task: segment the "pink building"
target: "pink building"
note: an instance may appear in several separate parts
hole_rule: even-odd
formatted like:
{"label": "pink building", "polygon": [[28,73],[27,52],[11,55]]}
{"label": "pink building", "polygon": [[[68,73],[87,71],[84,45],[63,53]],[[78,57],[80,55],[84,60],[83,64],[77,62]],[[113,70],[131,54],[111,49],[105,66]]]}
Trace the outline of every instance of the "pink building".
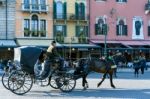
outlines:
{"label": "pink building", "polygon": [[[135,54],[140,52],[141,53],[142,52],[150,54],[150,2],[147,1],[149,0],[88,0],[89,5],[90,19],[90,38],[91,42],[98,44],[103,45],[105,40],[105,36],[104,32],[103,32],[106,25],[105,24],[109,25],[108,26],[107,43],[108,52],[114,51],[111,49],[115,48],[115,52],[116,51],[120,51]],[[148,58],[150,55],[147,55]],[[116,50],[117,47],[118,50]]]}

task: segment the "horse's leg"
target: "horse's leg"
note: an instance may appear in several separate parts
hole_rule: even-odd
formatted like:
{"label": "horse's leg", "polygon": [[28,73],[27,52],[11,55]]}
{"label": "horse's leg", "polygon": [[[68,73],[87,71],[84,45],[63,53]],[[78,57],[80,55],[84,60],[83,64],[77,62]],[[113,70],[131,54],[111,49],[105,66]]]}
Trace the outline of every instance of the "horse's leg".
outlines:
{"label": "horse's leg", "polygon": [[139,74],[139,69],[141,68],[138,68],[137,71],[137,78]]}
{"label": "horse's leg", "polygon": [[87,75],[85,75],[81,78],[84,79],[82,81],[82,85],[84,88],[84,90],[88,88],[88,83],[86,79]]}
{"label": "horse's leg", "polygon": [[110,79],[110,83],[112,88],[116,88],[115,87],[113,83],[113,72],[109,72]]}
{"label": "horse's leg", "polygon": [[104,74],[102,79],[101,82],[100,81],[97,85],[98,88],[100,86],[105,79],[108,72],[107,70]]}
{"label": "horse's leg", "polygon": [[51,78],[49,76],[48,81],[48,82],[46,86],[50,85],[50,82]]}
{"label": "horse's leg", "polygon": [[136,78],[136,69],[134,69],[134,75]]}

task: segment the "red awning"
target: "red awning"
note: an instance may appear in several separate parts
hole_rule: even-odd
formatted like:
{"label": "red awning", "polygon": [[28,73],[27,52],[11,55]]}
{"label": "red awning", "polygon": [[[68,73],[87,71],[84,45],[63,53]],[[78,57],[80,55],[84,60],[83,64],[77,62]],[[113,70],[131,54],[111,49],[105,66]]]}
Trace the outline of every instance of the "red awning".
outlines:
{"label": "red awning", "polygon": [[[92,40],[92,42],[97,44],[100,43],[105,43],[105,41],[96,40]],[[115,41],[106,41],[106,43],[119,43],[121,42]]]}
{"label": "red awning", "polygon": [[150,45],[150,41],[120,41],[120,43],[122,43],[124,45],[136,45],[134,46],[143,45]]}
{"label": "red awning", "polygon": [[[112,44],[110,43],[115,44],[119,44],[119,43],[123,45],[129,45],[127,46],[134,45],[138,45],[136,46],[141,45],[150,45],[150,40],[146,40],[148,41],[144,40],[132,41],[119,41],[121,40],[116,41],[118,40],[114,41],[107,40],[106,43],[108,43]],[[105,43],[105,41],[97,40],[91,40],[91,42],[99,44],[97,43]]]}

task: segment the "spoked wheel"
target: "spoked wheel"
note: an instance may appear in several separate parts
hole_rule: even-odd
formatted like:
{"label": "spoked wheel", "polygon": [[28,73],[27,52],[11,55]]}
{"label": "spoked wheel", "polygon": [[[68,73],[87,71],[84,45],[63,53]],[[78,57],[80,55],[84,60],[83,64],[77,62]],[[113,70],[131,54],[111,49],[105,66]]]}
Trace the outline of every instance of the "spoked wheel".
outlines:
{"label": "spoked wheel", "polygon": [[76,84],[76,80],[74,79],[73,79],[72,75],[64,74],[66,75],[63,75],[58,78],[57,78],[56,82],[57,80],[57,85],[61,91],[66,92],[70,92],[75,88]]}
{"label": "spoked wheel", "polygon": [[8,80],[10,73],[6,72],[2,75],[2,83],[5,88],[9,90],[8,84]]}
{"label": "spoked wheel", "polygon": [[58,75],[54,72],[53,72],[50,77],[50,82],[49,82],[51,87],[55,89],[59,89],[56,83],[56,78],[58,78]]}
{"label": "spoked wheel", "polygon": [[33,80],[30,74],[27,73],[22,71],[16,71],[12,73],[9,77],[8,82],[8,86],[10,90],[14,93],[18,95],[22,95],[28,92],[29,90],[30,92],[30,88],[31,89],[33,84]]}

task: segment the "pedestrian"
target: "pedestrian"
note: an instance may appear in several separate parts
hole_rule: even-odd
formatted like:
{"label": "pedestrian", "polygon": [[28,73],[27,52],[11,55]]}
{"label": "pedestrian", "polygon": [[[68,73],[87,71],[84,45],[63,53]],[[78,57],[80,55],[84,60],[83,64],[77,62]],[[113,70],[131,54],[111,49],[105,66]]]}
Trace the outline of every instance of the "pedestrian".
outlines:
{"label": "pedestrian", "polygon": [[141,74],[144,74],[144,70],[146,66],[146,60],[144,55],[142,54],[139,59],[140,64],[141,68]]}
{"label": "pedestrian", "polygon": [[135,71],[134,72],[135,77],[138,77],[140,66],[139,62],[139,58],[137,57],[136,56],[133,62],[133,67]]}

